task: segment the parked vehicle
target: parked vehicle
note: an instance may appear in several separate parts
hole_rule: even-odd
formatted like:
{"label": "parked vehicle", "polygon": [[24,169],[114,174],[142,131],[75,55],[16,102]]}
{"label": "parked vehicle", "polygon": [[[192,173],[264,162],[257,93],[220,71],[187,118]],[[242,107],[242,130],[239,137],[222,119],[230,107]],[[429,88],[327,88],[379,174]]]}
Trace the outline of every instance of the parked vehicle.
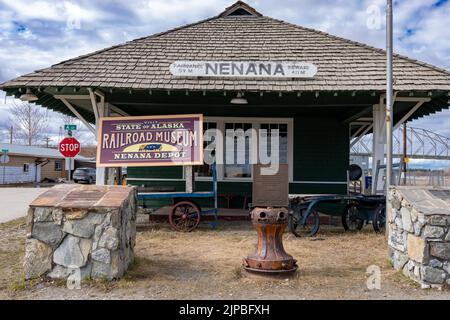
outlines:
{"label": "parked vehicle", "polygon": [[73,181],[76,183],[81,182],[81,181],[86,183],[91,184],[96,181],[96,169],[94,168],[78,168],[74,171],[73,176]]}

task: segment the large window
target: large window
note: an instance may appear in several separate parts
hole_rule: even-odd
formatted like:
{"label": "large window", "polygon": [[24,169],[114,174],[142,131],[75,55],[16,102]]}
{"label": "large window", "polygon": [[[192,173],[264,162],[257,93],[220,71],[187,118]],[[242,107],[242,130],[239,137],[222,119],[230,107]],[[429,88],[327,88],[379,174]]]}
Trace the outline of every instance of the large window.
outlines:
{"label": "large window", "polygon": [[224,157],[225,161],[224,176],[226,178],[251,178],[252,174],[251,155],[251,147],[252,123],[246,122],[227,122],[225,125],[225,148]]}
{"label": "large window", "polygon": [[[293,135],[293,124],[292,119],[260,118],[209,117],[205,117],[205,121],[203,125],[203,130],[208,133],[204,140],[204,146],[205,160],[208,154],[214,155],[218,162],[217,169],[217,176],[219,181],[251,181],[254,161],[256,161],[252,155],[256,155],[261,163],[266,163],[269,158],[273,160],[271,153],[272,141],[271,137],[275,137],[275,130],[278,130],[278,134],[279,160],[281,164],[292,164],[293,157],[293,143],[292,139]],[[208,163],[201,166],[194,166],[195,174],[199,179],[210,179],[212,176],[212,168]],[[256,134],[258,138],[256,146],[252,144],[253,139],[252,134]],[[232,135],[227,140],[227,130],[231,130]],[[293,176],[292,165],[290,167],[290,180]],[[261,157],[260,153],[266,152],[265,156]],[[216,131],[213,128],[221,133],[218,137]],[[223,139],[221,143],[220,139],[221,135]]]}
{"label": "large window", "polygon": [[278,130],[278,136],[279,164],[288,164],[288,125],[285,123],[260,123],[260,132],[261,130],[260,136],[262,141],[260,141],[260,145],[263,149],[267,150],[267,156],[271,158],[272,143],[272,139],[275,134],[275,130]]}

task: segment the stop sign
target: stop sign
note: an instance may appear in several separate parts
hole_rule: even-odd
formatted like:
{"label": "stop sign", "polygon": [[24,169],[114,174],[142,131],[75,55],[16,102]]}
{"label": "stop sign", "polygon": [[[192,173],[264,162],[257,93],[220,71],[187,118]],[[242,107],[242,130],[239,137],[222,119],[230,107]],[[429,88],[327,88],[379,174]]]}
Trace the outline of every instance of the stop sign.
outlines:
{"label": "stop sign", "polygon": [[71,137],[65,137],[59,144],[59,150],[64,157],[68,158],[72,158],[76,156],[80,151],[80,144],[75,138]]}

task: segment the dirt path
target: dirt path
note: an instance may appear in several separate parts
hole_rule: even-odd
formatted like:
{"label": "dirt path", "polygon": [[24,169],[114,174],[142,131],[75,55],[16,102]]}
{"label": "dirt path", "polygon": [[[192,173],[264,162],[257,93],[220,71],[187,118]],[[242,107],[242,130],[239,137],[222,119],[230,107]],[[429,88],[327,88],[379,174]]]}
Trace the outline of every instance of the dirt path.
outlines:
{"label": "dirt path", "polygon": [[[385,237],[374,234],[370,229],[357,233],[345,233],[339,229],[322,230],[318,238],[308,239],[298,239],[286,234],[284,243],[287,252],[293,255],[299,262],[299,272],[294,278],[277,280],[262,280],[247,276],[241,267],[242,259],[254,248],[256,235],[249,222],[222,222],[219,230],[211,230],[205,225],[195,232],[187,234],[172,232],[165,223],[153,223],[148,226],[139,228],[136,251],[137,260],[125,278],[112,284],[96,283],[85,284],[81,290],[69,290],[60,283],[43,282],[31,285],[20,282],[21,268],[20,261],[23,254],[23,240],[25,236],[23,219],[6,224],[0,225],[0,299],[113,299],[250,299],[450,299],[450,290],[422,290],[390,267],[387,258]],[[367,275],[366,270],[369,265],[377,265],[382,269],[381,290],[368,290],[366,284]]]}

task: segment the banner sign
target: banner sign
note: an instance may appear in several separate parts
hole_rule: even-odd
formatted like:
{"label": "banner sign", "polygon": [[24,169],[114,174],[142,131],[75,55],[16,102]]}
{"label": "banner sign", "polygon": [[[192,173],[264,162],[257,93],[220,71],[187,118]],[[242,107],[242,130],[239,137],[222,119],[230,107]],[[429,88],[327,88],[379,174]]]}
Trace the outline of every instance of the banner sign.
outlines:
{"label": "banner sign", "polygon": [[317,72],[317,68],[313,63],[299,62],[283,62],[261,61],[252,62],[226,61],[175,61],[170,66],[170,73],[175,76],[196,77],[239,77],[262,78],[312,78]]}
{"label": "banner sign", "polygon": [[203,115],[199,114],[185,115],[146,116],[138,117],[109,117],[100,119],[97,150],[97,167],[144,166],[202,165],[203,163]]}

